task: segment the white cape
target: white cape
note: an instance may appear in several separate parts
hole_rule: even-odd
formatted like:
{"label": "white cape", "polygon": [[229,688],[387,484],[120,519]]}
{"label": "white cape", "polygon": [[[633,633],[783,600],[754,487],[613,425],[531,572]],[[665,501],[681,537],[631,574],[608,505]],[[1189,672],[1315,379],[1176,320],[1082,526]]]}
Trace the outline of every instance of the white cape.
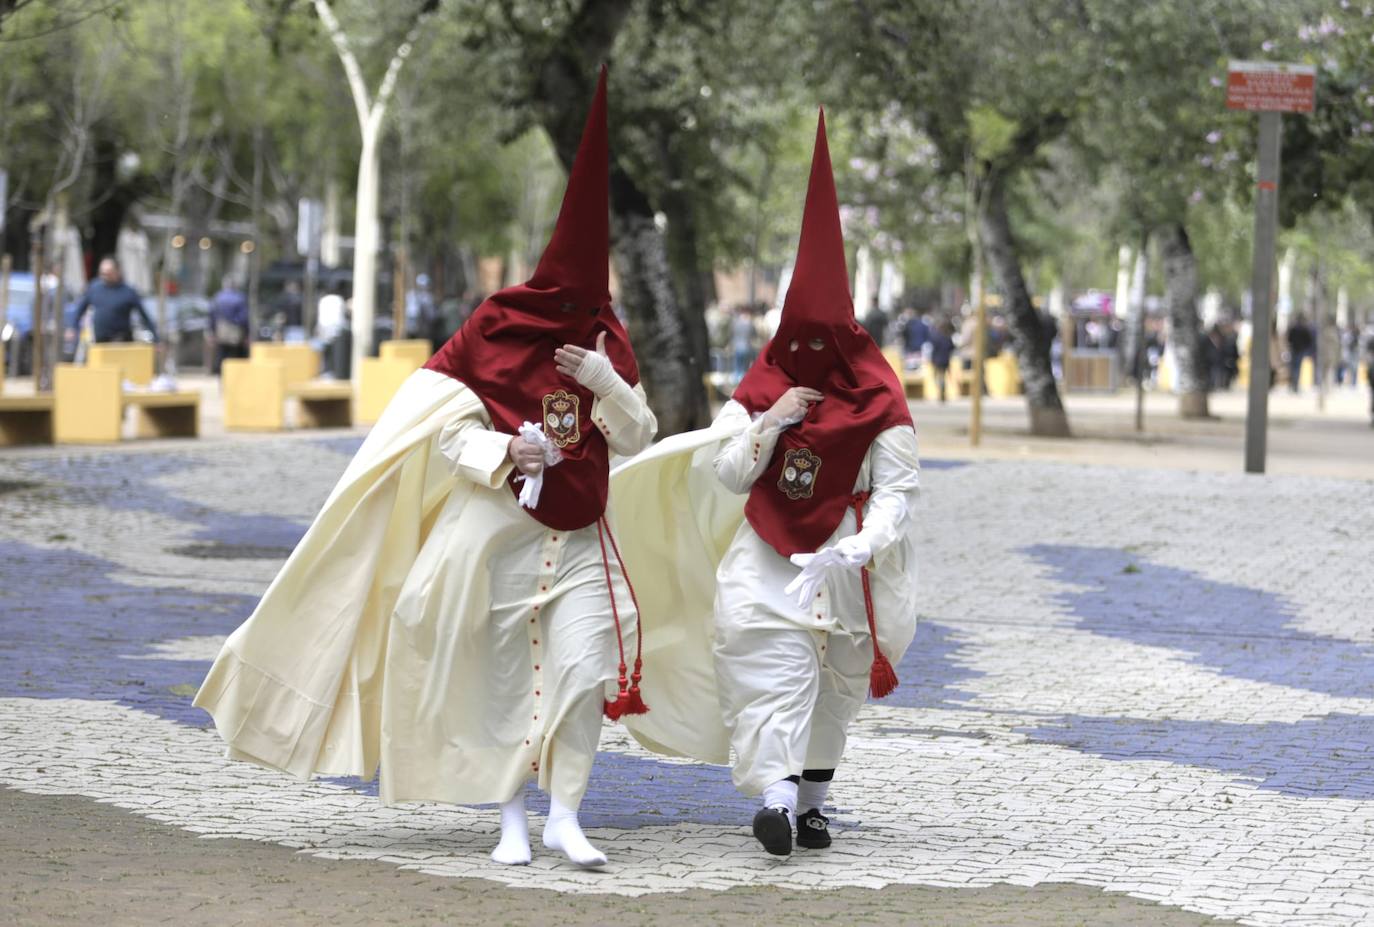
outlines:
{"label": "white cape", "polygon": [[[729,736],[722,720],[712,648],[717,569],[743,521],[747,496],[729,492],[715,475],[713,462],[722,442],[734,437],[744,426],[718,423],[710,428],[669,437],[611,472],[611,515],[630,577],[637,582],[645,664],[642,690],[650,713],[623,719],[636,740],[651,751],[717,764],[729,763]],[[909,530],[896,542],[905,548],[902,556],[880,558],[872,570],[879,644],[894,665],[898,664],[914,636],[916,621],[911,567],[915,562],[915,530]]]}

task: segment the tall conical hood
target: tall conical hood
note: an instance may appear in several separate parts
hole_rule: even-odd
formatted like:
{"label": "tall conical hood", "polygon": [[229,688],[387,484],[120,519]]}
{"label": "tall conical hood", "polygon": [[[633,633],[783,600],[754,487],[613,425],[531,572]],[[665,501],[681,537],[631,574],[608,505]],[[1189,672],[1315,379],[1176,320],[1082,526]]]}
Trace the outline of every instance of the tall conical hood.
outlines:
{"label": "tall conical hood", "polygon": [[526,286],[538,291],[563,290],[581,311],[606,306],[610,302],[608,274],[609,254],[609,173],[607,111],[607,74],[603,64],[590,111],[587,117],[554,230],[535,271]]}
{"label": "tall conical hood", "polygon": [[809,408],[803,419],[780,434],[770,464],[752,486],[745,513],[754,530],[782,556],[814,551],[832,534],[854,502],[852,495],[860,469],[873,441],[883,430],[912,423],[903,388],[876,344],[854,318],[838,206],[822,111],[820,115],[795,267],[777,332],[733,393],[733,398],[751,413],[764,413],[790,388],[800,386],[820,391],[824,398]]}
{"label": "tall conical hood", "polygon": [[569,531],[592,524],[603,514],[607,497],[609,450],[603,433],[590,416],[597,396],[558,369],[554,352],[567,343],[593,350],[604,333],[607,353],[619,377],[634,386],[640,377],[628,334],[611,310],[608,284],[609,230],[606,74],[604,67],[574,161],[556,227],[533,275],[527,282],[496,291],[480,304],[460,330],[426,363],[427,368],[459,380],[481,398],[496,431],[514,435],[525,422],[559,423],[562,463],[546,471],[541,504],[527,513],[549,527]]}
{"label": "tall conical hood", "polygon": [[837,197],[827,139],[824,112],[820,110],[808,188],[793,276],[784,303],[783,320],[816,320],[827,324],[846,323],[854,318]]}

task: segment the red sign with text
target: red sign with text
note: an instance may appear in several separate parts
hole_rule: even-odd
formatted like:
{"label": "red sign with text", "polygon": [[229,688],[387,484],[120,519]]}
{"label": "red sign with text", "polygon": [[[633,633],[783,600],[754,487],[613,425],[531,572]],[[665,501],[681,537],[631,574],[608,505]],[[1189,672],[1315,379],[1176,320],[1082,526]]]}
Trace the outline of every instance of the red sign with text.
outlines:
{"label": "red sign with text", "polygon": [[1251,111],[1296,112],[1308,113],[1315,109],[1315,67],[1307,65],[1260,62],[1234,61],[1228,67],[1226,108]]}

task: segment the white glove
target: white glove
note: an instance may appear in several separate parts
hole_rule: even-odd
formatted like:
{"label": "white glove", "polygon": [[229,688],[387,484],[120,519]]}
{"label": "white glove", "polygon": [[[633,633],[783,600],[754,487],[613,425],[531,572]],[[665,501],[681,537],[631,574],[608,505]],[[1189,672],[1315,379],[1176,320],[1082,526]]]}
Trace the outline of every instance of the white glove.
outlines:
{"label": "white glove", "polygon": [[[547,437],[540,426],[527,421],[519,427],[519,436],[528,442],[539,446],[543,454],[545,468],[556,465],[562,460],[562,453]],[[517,478],[517,482],[525,482],[517,499],[521,506],[532,509],[537,507],[542,489],[543,479],[543,469],[536,475],[521,474]]]}
{"label": "white glove", "polygon": [[807,607],[823,586],[829,573],[836,570],[861,569],[871,558],[871,544],[859,534],[841,539],[835,544],[812,554],[794,554],[789,559],[794,565],[802,568],[802,572],[783,589],[785,594],[796,595],[799,607]]}
{"label": "white glove", "polygon": [[620,378],[607,356],[591,351],[584,356],[576,375],[576,381],[599,397],[604,397],[611,392]]}
{"label": "white glove", "polygon": [[856,534],[842,539],[833,546],[833,550],[844,559],[848,566],[860,568],[868,564],[872,557],[871,543],[860,534]]}

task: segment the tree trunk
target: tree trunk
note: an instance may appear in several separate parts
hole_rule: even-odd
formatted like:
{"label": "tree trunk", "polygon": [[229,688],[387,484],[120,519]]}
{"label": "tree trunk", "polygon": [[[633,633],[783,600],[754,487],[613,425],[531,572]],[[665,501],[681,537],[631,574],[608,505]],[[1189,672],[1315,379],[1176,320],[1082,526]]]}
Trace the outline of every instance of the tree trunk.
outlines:
{"label": "tree trunk", "polygon": [[658,420],[660,438],[710,424],[701,369],[695,356],[693,335],[675,289],[664,234],[657,228],[649,201],[624,172],[613,165],[611,173],[612,247],[621,286],[621,300],[626,308],[642,378],[649,402]]}
{"label": "tree trunk", "polygon": [[1160,244],[1165,278],[1166,298],[1170,321],[1170,333],[1176,364],[1180,400],[1179,411],[1182,418],[1209,418],[1208,395],[1211,375],[1202,346],[1202,333],[1198,309],[1198,283],[1197,262],[1185,227],[1180,223],[1169,223],[1160,230]]}
{"label": "tree trunk", "polygon": [[[705,307],[713,298],[713,281],[711,277],[709,263],[704,266],[700,256],[698,226],[691,202],[679,193],[671,193],[665,197],[662,207],[667,219],[667,246],[670,266],[676,283],[675,292],[679,294],[680,322],[689,356],[678,361],[685,369],[679,376],[691,376],[691,380],[683,384],[684,389],[677,392],[682,409],[674,410],[674,414],[684,416],[681,427],[675,427],[674,432],[709,426],[710,410],[703,384],[703,374],[709,370],[709,338],[705,322]],[[677,165],[669,161],[674,173],[680,176]]]}
{"label": "tree trunk", "polygon": [[[676,286],[664,233],[655,225],[653,204],[613,156],[610,169],[611,246],[630,329],[649,403],[658,419],[660,438],[709,424],[702,367],[697,360],[697,335]],[[564,168],[570,168],[579,143],[587,106],[594,87],[597,64],[606,58],[632,5],[631,0],[586,0],[572,20],[557,47],[540,65],[535,90],[540,122],[551,138]],[[705,336],[703,319],[699,336],[704,351]]]}
{"label": "tree trunk", "polygon": [[1020,263],[1005,200],[1005,175],[994,169],[984,177],[978,225],[984,252],[999,281],[1004,298],[1013,343],[1028,405],[1031,433],[1038,436],[1067,437],[1071,434],[1067,417],[1054,379],[1051,360],[1052,333],[1032,304]]}
{"label": "tree trunk", "polygon": [[381,120],[363,126],[356,197],[351,330],[352,334],[352,354],[350,375],[355,381],[360,375],[362,358],[369,356],[372,346],[378,241],[379,161],[378,154]]}

